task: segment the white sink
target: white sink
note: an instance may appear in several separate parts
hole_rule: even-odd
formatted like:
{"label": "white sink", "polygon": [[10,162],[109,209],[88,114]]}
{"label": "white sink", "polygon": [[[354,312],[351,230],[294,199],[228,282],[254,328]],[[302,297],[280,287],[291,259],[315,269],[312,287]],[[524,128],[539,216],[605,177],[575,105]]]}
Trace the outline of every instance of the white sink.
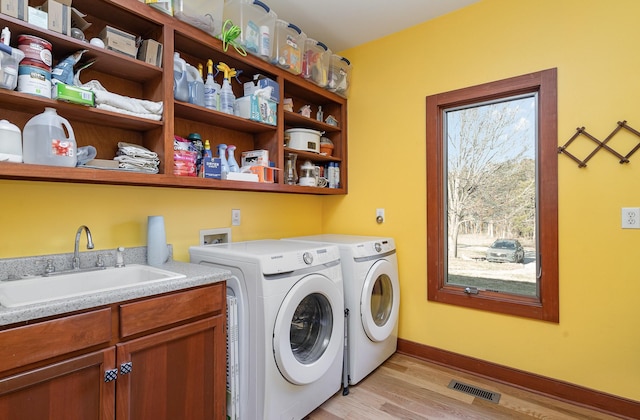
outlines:
{"label": "white sink", "polygon": [[38,277],[0,282],[0,304],[6,307],[14,307],[60,299],[92,294],[94,293],[147,284],[155,282],[185,278],[185,275],[145,265],[132,264],[121,268],[112,267],[100,270],[71,272],[62,274],[56,274],[46,277]]}

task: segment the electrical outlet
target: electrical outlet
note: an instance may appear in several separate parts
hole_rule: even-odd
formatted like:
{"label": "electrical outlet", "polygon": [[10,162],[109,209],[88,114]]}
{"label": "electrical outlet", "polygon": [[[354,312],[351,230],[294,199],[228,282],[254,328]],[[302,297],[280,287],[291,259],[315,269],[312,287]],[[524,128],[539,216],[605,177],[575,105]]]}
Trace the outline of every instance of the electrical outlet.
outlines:
{"label": "electrical outlet", "polygon": [[621,227],[627,229],[640,229],[640,208],[622,208],[622,212],[621,216],[622,218],[621,223]]}
{"label": "electrical outlet", "polygon": [[385,212],[384,208],[380,208],[376,209],[376,222],[379,224],[383,223],[385,218]]}
{"label": "electrical outlet", "polygon": [[232,209],[232,226],[239,226],[241,223],[241,214],[240,209]]}

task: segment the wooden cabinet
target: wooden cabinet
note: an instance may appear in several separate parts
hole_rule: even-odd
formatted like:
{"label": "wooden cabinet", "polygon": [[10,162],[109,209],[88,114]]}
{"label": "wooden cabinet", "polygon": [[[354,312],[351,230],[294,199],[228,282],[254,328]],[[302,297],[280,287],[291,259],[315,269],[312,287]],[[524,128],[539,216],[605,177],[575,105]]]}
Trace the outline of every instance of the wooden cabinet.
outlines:
{"label": "wooden cabinet", "polygon": [[[164,102],[162,119],[158,121],[54,100],[14,91],[1,90],[0,107],[4,118],[22,128],[31,117],[44,111],[44,107],[53,107],[72,124],[78,146],[94,145],[99,159],[113,159],[121,141],[141,145],[158,153],[160,159],[159,174],[58,167],[0,162],[0,178],[13,179],[215,189],[324,194],[347,194],[347,119],[346,100],[301,78],[251,55],[242,56],[232,46],[225,51],[221,41],[141,2],[133,0],[74,0],[74,7],[87,14],[86,20],[93,24],[84,32],[87,38],[95,37],[105,25],[111,25],[145,39],[155,39],[163,44],[163,68],[157,67],[113,51],[103,49],[58,33],[43,29],[0,13],[0,25],[9,27],[14,41],[19,34],[31,34],[52,42],[54,63],[81,49],[86,49],[80,64],[93,60],[93,65],[81,71],[80,80],[84,83],[97,79],[110,92],[139,99]],[[294,151],[300,155],[298,163],[309,160],[320,166],[333,161],[340,165],[340,188],[323,188],[286,185],[280,170],[274,183],[259,183],[178,176],[173,174],[173,147],[174,135],[185,137],[192,132],[199,132],[203,139],[209,139],[213,148],[220,143],[235,145],[238,162],[243,151],[265,149],[277,168],[283,169],[288,151],[284,144],[284,131],[288,128],[310,128],[322,131],[334,144],[333,156]],[[278,82],[280,89],[280,103],[277,110],[277,126],[272,126],[174,100],[173,95],[173,52],[178,52],[190,65],[205,64],[209,58],[217,63],[222,61],[241,71],[240,82],[250,81],[254,74],[262,74]],[[295,111],[303,105],[311,105],[312,117],[321,105],[325,116],[333,115],[340,124],[335,126],[283,110],[283,98],[293,98]],[[233,82],[235,97],[243,96],[243,87]]]}
{"label": "wooden cabinet", "polygon": [[47,419],[51,420],[124,419],[224,419],[226,407],[226,379],[225,287],[223,282],[213,285],[141,300],[0,331],[0,357],[3,361],[0,370],[0,418],[20,420]]}

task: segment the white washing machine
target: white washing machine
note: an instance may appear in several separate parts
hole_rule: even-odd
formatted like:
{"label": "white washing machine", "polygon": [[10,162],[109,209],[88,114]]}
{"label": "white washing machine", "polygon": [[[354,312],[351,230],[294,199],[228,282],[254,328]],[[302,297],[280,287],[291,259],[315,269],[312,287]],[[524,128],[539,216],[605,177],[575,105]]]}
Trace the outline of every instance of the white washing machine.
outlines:
{"label": "white washing machine", "polygon": [[231,270],[232,278],[227,281],[227,293],[236,296],[238,305],[239,417],[243,420],[272,419],[300,420],[341,389],[344,337],[344,301],[339,249],[335,245],[306,244],[273,240],[260,240],[190,247],[190,262]]}
{"label": "white washing machine", "polygon": [[397,343],[400,290],[395,243],[392,238],[327,234],[289,238],[284,240],[316,243],[335,244],[340,248],[345,298],[345,307],[348,311],[347,342],[348,349],[345,358],[345,367],[348,377],[348,384],[355,385],[379,366],[397,350]]}

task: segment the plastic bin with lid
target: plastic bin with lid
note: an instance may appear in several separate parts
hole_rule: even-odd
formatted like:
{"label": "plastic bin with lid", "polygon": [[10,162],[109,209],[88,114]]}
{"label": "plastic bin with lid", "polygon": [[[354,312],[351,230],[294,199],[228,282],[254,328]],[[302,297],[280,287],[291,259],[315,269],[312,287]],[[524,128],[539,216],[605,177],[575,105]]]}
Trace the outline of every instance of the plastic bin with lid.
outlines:
{"label": "plastic bin with lid", "polygon": [[273,40],[277,15],[268,5],[261,1],[257,0],[228,0],[224,2],[223,15],[223,22],[229,19],[232,23],[240,28],[240,34],[236,41],[240,44],[250,53],[258,56],[265,60],[269,60],[272,54]]}
{"label": "plastic bin with lid", "polygon": [[306,38],[306,34],[297,26],[291,23],[281,19],[277,19],[275,27],[275,39],[271,61],[274,64],[296,75],[300,74],[302,70],[302,61]]}
{"label": "plastic bin with lid", "polygon": [[328,77],[328,83],[326,87],[327,90],[334,92],[343,97],[347,97],[351,81],[351,62],[346,58],[336,54],[332,54],[330,62]]}
{"label": "plastic bin with lid", "polygon": [[308,37],[305,42],[305,50],[303,56],[303,60],[301,76],[310,80],[321,87],[326,87],[328,82],[328,71],[332,52],[324,43]]}
{"label": "plastic bin with lid", "polygon": [[217,36],[221,33],[222,27],[222,21],[224,0],[173,0],[174,16],[179,19],[213,36]]}

